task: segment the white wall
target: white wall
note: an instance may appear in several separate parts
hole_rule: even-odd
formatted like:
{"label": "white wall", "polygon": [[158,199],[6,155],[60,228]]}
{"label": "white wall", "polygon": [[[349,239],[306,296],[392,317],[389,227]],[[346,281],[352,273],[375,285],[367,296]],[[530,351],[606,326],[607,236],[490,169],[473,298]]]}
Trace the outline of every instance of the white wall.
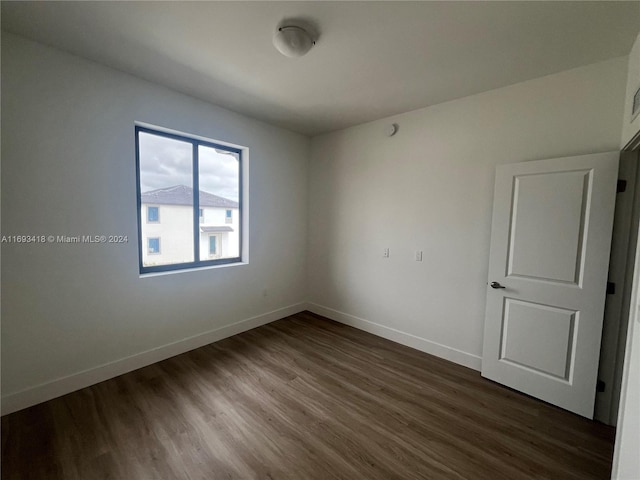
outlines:
{"label": "white wall", "polygon": [[[237,227],[238,213],[239,209],[235,208],[202,207],[204,215],[201,219],[201,225],[222,226],[228,225],[232,227]],[[231,222],[227,224],[226,213],[227,209],[232,211]]]}
{"label": "white wall", "polygon": [[[194,261],[193,246],[193,207],[185,205],[163,205],[141,204],[141,217],[142,221],[141,228],[143,241],[142,245],[143,261],[143,266],[163,265],[171,263],[182,263]],[[160,252],[154,253],[148,253],[148,238],[160,238]],[[147,222],[148,215],[147,210],[149,206],[157,206],[159,222]]]}
{"label": "white wall", "polygon": [[[302,309],[305,298],[308,138],[264,124],[122,73],[3,32],[2,45],[2,235],[39,234],[49,235],[108,234],[129,235],[128,244],[95,245],[77,244],[2,245],[2,381],[4,413],[164,357]],[[249,148],[250,263],[246,265],[140,278],[138,271],[134,134],[135,120],[243,146]]]}
{"label": "white wall", "polygon": [[[300,309],[309,297],[313,310],[477,368],[481,351],[494,166],[503,163],[611,150],[619,146],[627,58],[615,59],[317,137],[310,144],[306,138],[256,121],[65,53],[2,33],[2,234],[122,234],[132,239],[125,245],[2,245],[2,388],[4,412],[33,403],[215,339],[211,332],[231,333]],[[145,278],[138,277],[134,144],[133,124],[135,120],[250,148],[250,264]],[[384,137],[383,126],[399,122],[400,132],[392,138]],[[416,249],[424,250],[424,262],[413,261]],[[391,258],[382,259],[382,248],[391,248]],[[249,319],[234,330],[225,327]]]}
{"label": "white wall", "polygon": [[[222,244],[219,251],[222,257],[237,257],[239,254],[240,236],[239,209],[235,208],[225,208],[203,207],[204,212],[204,216],[201,220],[201,226],[229,226],[233,231],[222,234],[218,234]],[[201,233],[201,258],[209,258],[209,247],[208,240],[209,234]],[[227,223],[226,211],[231,209],[231,221]]]}
{"label": "white wall", "polygon": [[[311,146],[309,220],[309,294],[312,310],[469,366],[479,369],[482,344],[494,174],[495,166],[499,164],[615,150],[619,148],[627,63],[626,56],[407,113],[313,138]],[[384,127],[392,122],[399,123],[399,132],[391,138],[384,135]],[[414,250],[423,250],[423,262],[414,261]],[[382,258],[384,247],[390,247],[390,259]]]}
{"label": "white wall", "polygon": [[622,134],[622,145],[623,147],[632,139],[634,135],[640,131],[640,114],[631,122],[632,114],[633,96],[640,86],[640,33],[636,39],[628,58],[628,76],[626,90],[626,98],[624,112]]}

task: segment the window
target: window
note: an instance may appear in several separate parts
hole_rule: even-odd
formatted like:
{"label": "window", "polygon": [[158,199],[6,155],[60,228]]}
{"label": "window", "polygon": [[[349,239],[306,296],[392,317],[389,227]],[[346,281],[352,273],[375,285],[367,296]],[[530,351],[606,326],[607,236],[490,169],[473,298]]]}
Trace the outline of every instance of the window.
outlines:
{"label": "window", "polygon": [[[242,257],[242,149],[183,135],[163,132],[140,126],[135,126],[139,241],[139,267],[141,273],[148,273],[240,262]],[[238,221],[229,226],[234,215],[238,215]],[[160,222],[160,209],[162,209],[162,222]]]}
{"label": "window", "polygon": [[148,238],[147,246],[147,250],[149,254],[160,254],[160,240],[159,236],[154,238]]}
{"label": "window", "polygon": [[159,207],[148,206],[147,209],[147,222],[151,223],[155,223],[159,222]]}
{"label": "window", "polygon": [[209,237],[209,255],[213,256],[218,254],[217,253],[217,237],[213,235]]}

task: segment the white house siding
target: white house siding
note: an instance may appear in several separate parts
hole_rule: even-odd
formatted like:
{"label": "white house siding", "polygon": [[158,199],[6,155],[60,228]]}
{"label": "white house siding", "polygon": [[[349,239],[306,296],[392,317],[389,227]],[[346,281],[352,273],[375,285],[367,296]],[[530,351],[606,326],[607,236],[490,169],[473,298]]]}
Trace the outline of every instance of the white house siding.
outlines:
{"label": "white house siding", "polygon": [[[191,206],[158,204],[142,204],[141,216],[142,220],[142,254],[144,266],[162,265],[189,262],[194,261],[193,254],[193,210]],[[204,221],[200,223],[199,227],[209,226],[224,227],[229,227],[234,231],[228,232],[217,232],[213,233],[201,232],[200,237],[200,260],[207,260],[217,258],[231,258],[239,256],[239,209],[233,208],[203,207],[204,213]],[[209,255],[209,235],[218,235],[218,253],[215,257]],[[148,238],[160,238],[160,253],[154,254],[148,252]],[[148,222],[147,210],[150,206],[159,208],[159,222]],[[226,210],[232,210],[231,223],[226,223]]]}
{"label": "white house siding", "polygon": [[[142,204],[142,245],[143,265],[148,266],[190,262],[194,261],[193,254],[193,209],[189,206]],[[148,238],[160,238],[160,253],[151,255],[148,251]],[[147,210],[149,206],[159,207],[159,222],[147,222]]]}
{"label": "white house siding", "polygon": [[[216,258],[232,258],[240,256],[240,232],[239,209],[232,208],[203,207],[204,213],[204,218],[199,225],[202,226],[230,227],[233,231],[227,232],[213,233],[201,232],[200,239],[200,259],[204,260]],[[220,242],[218,255],[214,256],[210,256],[209,251],[209,238],[212,234],[218,236]],[[226,217],[226,211],[231,209],[231,222],[227,224]]]}

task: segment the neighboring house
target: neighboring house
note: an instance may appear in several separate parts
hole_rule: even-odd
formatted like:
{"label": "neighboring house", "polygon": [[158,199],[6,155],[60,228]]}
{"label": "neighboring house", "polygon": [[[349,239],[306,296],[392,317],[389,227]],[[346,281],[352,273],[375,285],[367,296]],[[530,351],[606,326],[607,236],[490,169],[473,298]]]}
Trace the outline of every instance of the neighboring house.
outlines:
{"label": "neighboring house", "polygon": [[[189,262],[193,261],[193,189],[183,184],[141,193],[141,224],[143,265],[147,266]],[[201,190],[199,194],[199,208],[200,260],[223,258],[233,258],[239,256],[239,203]]]}

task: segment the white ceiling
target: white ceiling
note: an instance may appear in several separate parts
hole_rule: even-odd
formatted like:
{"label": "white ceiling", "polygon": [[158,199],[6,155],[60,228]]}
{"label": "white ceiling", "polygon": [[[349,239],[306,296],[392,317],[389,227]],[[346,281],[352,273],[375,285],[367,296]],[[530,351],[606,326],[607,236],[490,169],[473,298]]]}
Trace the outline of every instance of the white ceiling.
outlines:
{"label": "white ceiling", "polygon": [[[269,2],[1,2],[2,30],[22,35],[133,74],[227,108],[299,132],[314,135],[615,57],[628,54],[640,26],[640,2]],[[316,25],[320,33],[316,46],[304,57],[292,59],[280,55],[270,42],[278,24],[285,18],[303,18]]]}

